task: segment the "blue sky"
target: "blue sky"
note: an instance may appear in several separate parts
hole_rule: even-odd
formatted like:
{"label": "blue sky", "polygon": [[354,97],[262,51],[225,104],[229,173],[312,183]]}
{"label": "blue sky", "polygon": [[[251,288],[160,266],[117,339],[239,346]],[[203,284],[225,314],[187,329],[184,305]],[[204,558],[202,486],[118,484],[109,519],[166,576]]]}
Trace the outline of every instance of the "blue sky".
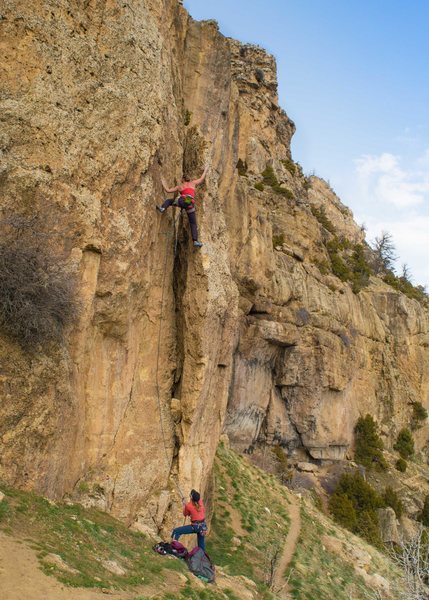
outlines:
{"label": "blue sky", "polygon": [[298,127],[291,146],[293,158],[302,165],[306,173],[314,172],[328,181],[345,204],[351,208],[359,225],[365,223],[369,242],[384,229],[392,234],[398,255],[397,272],[403,263],[408,263],[414,284],[429,284],[429,0],[185,0],[184,5],[195,19],[216,19],[224,35],[264,47],[277,58],[280,103]]}

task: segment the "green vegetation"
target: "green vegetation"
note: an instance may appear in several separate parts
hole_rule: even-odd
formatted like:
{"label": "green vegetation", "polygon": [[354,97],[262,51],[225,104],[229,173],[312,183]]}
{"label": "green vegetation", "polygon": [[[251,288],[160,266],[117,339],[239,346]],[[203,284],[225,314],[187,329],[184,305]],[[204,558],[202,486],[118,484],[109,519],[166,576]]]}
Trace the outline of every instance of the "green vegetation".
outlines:
{"label": "green vegetation", "polygon": [[372,255],[372,265],[374,270],[377,275],[382,277],[387,284],[411,298],[416,300],[429,309],[429,297],[424,286],[419,285],[415,286],[411,283],[411,277],[409,269],[405,263],[402,267],[402,274],[398,277],[394,272],[394,264],[397,258],[396,251],[392,236],[388,231],[382,231],[380,236],[376,237],[372,245],[373,254]]}
{"label": "green vegetation", "polygon": [[247,176],[247,168],[248,170],[247,164],[245,161],[244,163],[240,157],[237,162],[236,167],[240,176]]}
{"label": "green vegetation", "polygon": [[[166,572],[173,570],[188,573],[186,565],[180,561],[168,560],[154,553],[151,547],[152,543],[142,534],[127,529],[123,524],[106,514],[94,509],[86,509],[78,505],[54,503],[30,493],[16,490],[2,484],[1,488],[7,497],[0,504],[0,529],[17,537],[25,538],[37,552],[43,570],[69,586],[119,589],[127,586],[146,585],[164,581]],[[48,554],[57,554],[71,568],[77,572],[68,572],[49,562]],[[106,567],[106,561],[114,561],[125,571],[123,575],[112,574]]]}
{"label": "green vegetation", "polygon": [[408,297],[416,300],[426,307],[429,307],[429,299],[428,295],[425,290],[424,286],[415,286],[405,277],[401,276],[397,276],[389,269],[384,275],[383,280],[389,285],[398,291],[402,292]]}
{"label": "green vegetation", "polygon": [[304,190],[308,191],[310,189],[311,185],[311,176],[304,176],[303,181],[303,186]]}
{"label": "green vegetation", "polygon": [[354,430],[355,436],[355,460],[361,464],[368,468],[374,468],[378,470],[387,470],[387,464],[382,453],[383,447],[383,443],[378,433],[377,425],[371,415],[368,414],[364,417],[360,417],[357,422]]}
{"label": "green vegetation", "polygon": [[288,189],[281,186],[278,181],[275,174],[273,169],[271,166],[267,166],[265,170],[262,173],[263,180],[260,183],[267,185],[271,187],[275,193],[291,199],[295,198],[294,197],[293,193]]}
{"label": "green vegetation", "polygon": [[311,211],[313,215],[324,228],[328,231],[334,235],[336,235],[336,231],[334,226],[327,216],[326,211],[323,205],[319,206],[321,207],[311,206]]}
{"label": "green vegetation", "polygon": [[400,458],[396,461],[395,466],[395,467],[398,471],[402,472],[405,472],[407,468],[407,461],[402,458]]}
{"label": "green vegetation", "polygon": [[263,183],[266,185],[273,187],[277,185],[278,185],[278,181],[276,177],[273,169],[271,166],[267,166],[265,170],[262,173],[263,179]]}
{"label": "green vegetation", "polygon": [[413,413],[411,419],[411,427],[413,430],[417,429],[422,426],[423,422],[427,419],[428,413],[421,403],[416,401],[412,403],[413,409]]}
{"label": "green vegetation", "polygon": [[392,487],[388,486],[385,490],[383,495],[383,499],[385,506],[391,507],[395,512],[397,518],[399,519],[403,513],[403,505],[397,493],[393,489]]}
{"label": "green vegetation", "polygon": [[288,159],[280,160],[280,161],[283,166],[293,175],[295,175],[297,170],[297,168],[295,164],[291,159],[287,158]]}
{"label": "green vegetation", "polygon": [[[214,468],[216,494],[215,498],[216,510],[213,515],[209,553],[215,563],[223,567],[228,574],[246,576],[254,580],[258,585],[261,598],[270,598],[268,587],[272,562],[282,548],[289,526],[289,519],[286,507],[287,499],[285,489],[275,476],[269,475],[250,465],[246,460],[220,444],[217,453]],[[240,544],[236,546],[231,539],[237,536],[237,529],[241,529]]]}
{"label": "green vegetation", "polygon": [[188,583],[180,592],[168,593],[163,596],[163,600],[223,600],[227,599],[234,600],[238,600],[238,597],[234,594],[232,590],[225,590],[222,592],[217,592],[213,590],[200,590],[202,589],[194,590]]}
{"label": "green vegetation", "polygon": [[277,247],[278,246],[282,246],[285,242],[285,237],[283,233],[282,233],[275,235],[273,234],[272,238],[272,242],[273,248]]}
{"label": "green vegetation", "polygon": [[383,499],[377,493],[363,478],[357,471],[356,473],[342,475],[334,492],[329,501],[329,509],[335,520],[343,526],[367,540],[368,542],[377,547],[381,547],[382,543],[379,532],[378,517],[376,510],[384,505]]}
{"label": "green vegetation", "polygon": [[330,499],[329,504],[329,509],[335,520],[338,523],[343,527],[351,531],[357,531],[358,521],[352,500],[346,494],[336,494],[334,493]]}
{"label": "green vegetation", "polygon": [[371,269],[366,259],[364,247],[360,244],[352,245],[349,241],[344,238],[339,238],[335,235],[333,239],[329,240],[326,245],[331,264],[333,274],[343,281],[351,283],[353,292],[357,294],[360,290],[368,285]]}
{"label": "green vegetation", "polygon": [[254,187],[259,191],[264,191],[265,187],[263,183],[261,182],[257,182]]}
{"label": "green vegetation", "polygon": [[406,460],[410,458],[414,453],[414,441],[411,433],[409,429],[403,427],[398,435],[397,440],[393,446],[394,450],[398,451],[401,457]]}
{"label": "green vegetation", "polygon": [[349,261],[349,265],[351,270],[351,279],[353,292],[357,293],[362,289],[368,285],[369,279],[372,272],[369,264],[367,260],[364,246],[361,244],[354,244],[353,251]]}
{"label": "green vegetation", "polygon": [[372,274],[372,270],[367,259],[365,247],[361,244],[353,244],[345,238],[337,235],[334,226],[327,216],[324,206],[316,207],[312,205],[311,210],[313,215],[326,231],[332,234],[332,238],[324,242],[330,259],[330,265],[327,265],[326,261],[319,261],[315,262],[322,274],[326,274],[329,270],[342,281],[351,283],[353,292],[357,293],[362,289],[368,285],[370,275]]}
{"label": "green vegetation", "polygon": [[188,109],[185,109],[184,112],[183,116],[184,124],[186,127],[190,124],[192,115],[192,111],[191,113]]}
{"label": "green vegetation", "polygon": [[295,553],[285,575],[289,580],[292,596],[296,600],[348,600],[352,598],[356,600],[363,600],[368,598],[368,590],[360,576],[356,574],[353,566],[344,562],[336,553],[332,552],[324,546],[323,537],[329,531],[305,509],[301,509],[301,532]]}

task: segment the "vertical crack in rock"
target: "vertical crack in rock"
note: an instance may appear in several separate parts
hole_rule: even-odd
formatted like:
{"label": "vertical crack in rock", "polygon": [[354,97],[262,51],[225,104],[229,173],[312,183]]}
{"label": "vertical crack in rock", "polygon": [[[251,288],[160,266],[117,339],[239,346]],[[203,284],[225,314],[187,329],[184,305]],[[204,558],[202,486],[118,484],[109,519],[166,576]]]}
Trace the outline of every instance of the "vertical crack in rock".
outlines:
{"label": "vertical crack in rock", "polygon": [[[177,2],[88,3],[72,8],[36,0],[26,3],[7,2],[4,9],[5,67],[1,146],[3,162],[1,212],[25,216],[29,211],[58,216],[46,245],[64,244],[64,259],[81,277],[80,294],[85,300],[86,316],[66,338],[67,351],[48,356],[45,348],[36,348],[32,361],[0,331],[0,395],[1,478],[55,498],[70,492],[78,481],[105,488],[112,512],[127,521],[153,503],[157,523],[169,524],[168,512],[175,506],[172,477],[208,490],[211,466],[224,422],[233,447],[245,450],[255,443],[263,427],[269,443],[313,449],[319,458],[341,457],[352,441],[356,419],[367,412],[379,419],[386,447],[391,447],[399,430],[409,424],[414,401],[429,409],[429,320],[427,310],[374,276],[358,291],[335,275],[327,245],[337,237],[350,243],[349,253],[365,240],[352,215],[324,180],[305,176],[291,157],[290,142],[296,127],[278,104],[275,59],[260,48],[223,37],[212,22],[195,22]],[[211,163],[206,189],[197,199],[197,220],[204,245],[200,252],[192,249],[186,215],[176,216],[177,252],[164,241],[173,228],[172,210],[161,216],[154,209],[162,198],[160,175],[173,187],[182,175],[186,135],[191,129],[201,151],[189,153],[198,171],[205,160]],[[170,253],[161,341],[160,392],[172,461],[169,469],[160,468],[158,408],[154,383],[164,251]],[[427,457],[428,423],[415,434],[417,450]],[[174,424],[171,398],[180,399],[180,420]],[[56,397],[73,399],[70,405],[56,403]]]}

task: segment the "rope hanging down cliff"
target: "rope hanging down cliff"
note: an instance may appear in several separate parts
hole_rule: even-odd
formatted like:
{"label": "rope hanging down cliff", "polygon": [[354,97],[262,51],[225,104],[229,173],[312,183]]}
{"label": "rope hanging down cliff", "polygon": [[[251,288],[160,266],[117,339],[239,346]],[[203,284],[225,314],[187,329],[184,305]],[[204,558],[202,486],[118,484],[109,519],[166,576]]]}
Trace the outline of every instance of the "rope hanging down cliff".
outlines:
{"label": "rope hanging down cliff", "polygon": [[[159,368],[160,346],[161,334],[162,330],[163,310],[164,298],[165,278],[168,254],[168,245],[169,237],[166,235],[167,245],[163,270],[162,287],[159,324],[156,363],[156,381],[157,399],[161,432],[164,450],[164,454],[168,473],[171,467],[171,466],[168,454],[162,415],[162,411],[159,387]],[[176,255],[177,249],[176,215],[174,218],[174,255]],[[183,493],[178,483],[172,478],[182,500],[184,499]]]}

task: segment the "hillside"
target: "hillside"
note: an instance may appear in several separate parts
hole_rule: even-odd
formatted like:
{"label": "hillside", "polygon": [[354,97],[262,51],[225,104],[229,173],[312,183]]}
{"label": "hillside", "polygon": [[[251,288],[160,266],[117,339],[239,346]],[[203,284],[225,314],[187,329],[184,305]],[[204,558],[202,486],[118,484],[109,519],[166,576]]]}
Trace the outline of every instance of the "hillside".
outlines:
{"label": "hillside", "polygon": [[[188,571],[184,562],[178,559],[159,556],[150,549],[154,540],[125,528],[120,522],[104,513],[69,503],[55,503],[31,494],[0,486],[6,495],[0,504],[0,584],[5,600],[26,599],[65,600],[73,598],[95,600],[106,596],[126,600],[185,598],[212,599],[293,598],[310,600],[314,597],[327,600],[333,596],[339,599],[357,599],[376,598],[377,592],[395,599],[397,586],[402,585],[397,567],[375,549],[356,537],[346,533],[315,508],[309,496],[301,498],[288,491],[274,478],[224,446],[220,445],[215,464],[212,529],[208,538],[208,548],[217,565],[217,581],[214,585],[202,583]],[[278,569],[273,571],[273,561],[286,552],[287,561],[277,561]],[[290,534],[294,524],[298,522],[298,529],[292,538]]]}

